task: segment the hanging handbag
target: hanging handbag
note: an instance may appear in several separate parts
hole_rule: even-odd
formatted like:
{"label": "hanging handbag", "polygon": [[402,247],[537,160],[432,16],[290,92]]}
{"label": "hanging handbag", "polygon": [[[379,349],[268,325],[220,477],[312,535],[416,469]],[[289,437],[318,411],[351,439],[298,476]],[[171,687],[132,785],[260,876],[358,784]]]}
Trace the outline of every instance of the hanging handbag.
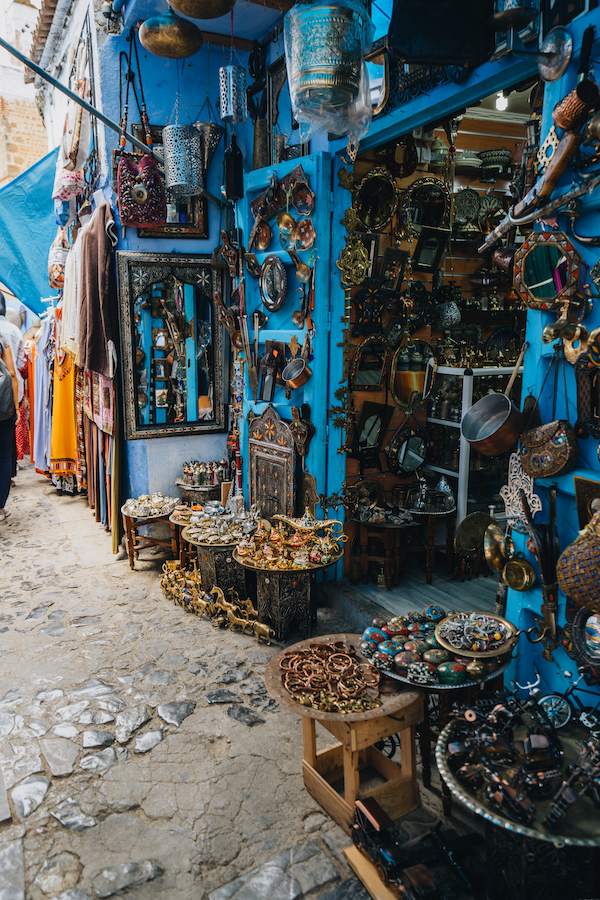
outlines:
{"label": "hanging handbag", "polygon": [[553,364],[555,364],[552,416],[553,420],[548,424],[539,426],[522,433],[519,454],[521,466],[527,475],[538,478],[551,477],[568,472],[576,465],[578,458],[578,444],[576,432],[567,419],[555,419],[557,391],[557,383],[559,362],[557,356],[559,352],[562,358],[565,396],[565,403],[568,410],[565,364],[561,345],[559,344],[551,361],[541,387],[534,409],[538,409],[540,397]]}
{"label": "hanging handbag", "polygon": [[[126,99],[123,110],[120,146],[120,155],[117,172],[117,201],[122,225],[139,228],[152,228],[165,224],[167,217],[167,209],[165,193],[156,158],[151,153],[139,154],[125,151],[129,92],[131,78],[127,77]],[[140,114],[147,144],[150,149],[152,142],[143,91],[135,35],[131,35],[128,65],[128,77],[131,70],[131,48],[135,48],[141,103]]]}
{"label": "hanging handbag", "polygon": [[59,227],[55,238],[49,250],[48,263],[48,275],[50,286],[55,289],[60,290],[64,287],[65,266],[69,251],[69,245],[65,227]]}

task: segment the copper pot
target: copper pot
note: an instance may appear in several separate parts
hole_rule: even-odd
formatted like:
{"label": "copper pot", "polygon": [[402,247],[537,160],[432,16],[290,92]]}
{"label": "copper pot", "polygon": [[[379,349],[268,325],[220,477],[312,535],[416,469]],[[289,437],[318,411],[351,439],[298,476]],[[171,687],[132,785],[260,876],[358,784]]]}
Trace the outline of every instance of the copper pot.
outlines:
{"label": "copper pot", "polygon": [[582,121],[587,114],[600,100],[600,91],[596,82],[584,78],[574,89],[555,106],[552,115],[553,121],[556,126],[566,131],[576,130],[581,125]]}
{"label": "copper pot", "polygon": [[497,268],[507,273],[512,279],[512,275],[514,260],[514,256],[518,248],[515,246],[510,245],[508,246],[500,246],[493,252],[492,260]]}
{"label": "copper pot", "polygon": [[301,358],[292,360],[284,369],[282,375],[282,380],[293,389],[299,388],[305,384],[312,375],[312,371],[304,359]]}
{"label": "copper pot", "polygon": [[203,40],[201,32],[195,24],[175,14],[169,6],[167,12],[149,19],[142,23],[139,30],[139,39],[144,48],[153,54],[160,57],[177,59],[189,57],[198,52],[202,46]]}
{"label": "copper pot", "polygon": [[463,417],[461,424],[461,433],[474,449],[485,456],[495,456],[514,447],[525,428],[525,417],[510,400],[510,394],[528,345],[526,342],[522,349],[504,394],[496,393],[488,394],[476,402]]}

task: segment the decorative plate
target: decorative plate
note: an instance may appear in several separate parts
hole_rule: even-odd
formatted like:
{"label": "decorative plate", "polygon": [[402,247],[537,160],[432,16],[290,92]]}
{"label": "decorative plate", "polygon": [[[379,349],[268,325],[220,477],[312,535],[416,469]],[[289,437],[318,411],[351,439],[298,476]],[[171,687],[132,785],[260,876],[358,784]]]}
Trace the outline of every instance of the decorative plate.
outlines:
{"label": "decorative plate", "polygon": [[455,197],[455,212],[457,221],[462,222],[470,222],[477,218],[480,207],[480,198],[478,192],[472,188],[468,187],[459,191]]}
{"label": "decorative plate", "polygon": [[296,249],[302,251],[310,249],[313,245],[316,237],[313,223],[310,218],[302,218],[297,224],[294,230],[294,233],[296,241]]}

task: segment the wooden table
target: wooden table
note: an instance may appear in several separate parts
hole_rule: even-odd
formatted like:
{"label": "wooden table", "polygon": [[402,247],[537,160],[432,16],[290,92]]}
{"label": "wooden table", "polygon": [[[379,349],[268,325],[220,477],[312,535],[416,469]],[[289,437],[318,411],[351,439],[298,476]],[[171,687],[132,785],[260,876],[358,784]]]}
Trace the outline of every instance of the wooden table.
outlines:
{"label": "wooden table", "polygon": [[[356,519],[351,519],[359,525],[360,553],[360,567],[362,583],[367,584],[369,579],[369,563],[373,562],[383,565],[387,591],[398,584],[403,571],[406,548],[405,542],[401,539],[403,530],[413,528],[419,523],[409,522],[399,525],[366,523]],[[378,540],[383,544],[384,556],[370,552],[370,544],[371,540]],[[351,583],[358,583],[358,578],[354,578]]]}
{"label": "wooden table", "polygon": [[135,517],[128,515],[125,511],[125,505],[121,509],[130,567],[133,570],[135,566],[135,559],[139,558],[139,550],[153,546],[160,546],[168,548],[172,550],[172,540],[160,539],[147,536],[141,536],[137,534],[137,530],[144,526],[149,526],[158,522],[164,522],[169,525],[169,514],[161,516],[143,517]]}
{"label": "wooden table", "polygon": [[179,559],[181,568],[186,567],[190,554],[190,544],[183,538],[182,533],[185,528],[190,524],[189,521],[184,522],[179,519],[172,513],[169,519],[171,529],[171,538],[172,550],[174,557]]}
{"label": "wooden table", "polygon": [[275,639],[279,642],[285,640],[293,624],[296,624],[303,637],[309,638],[313,621],[316,617],[316,573],[338,563],[344,554],[339,554],[327,564],[315,564],[303,569],[265,569],[254,566],[238,554],[236,549],[233,559],[248,572],[254,573],[256,578],[256,606],[259,621],[269,623],[275,631]]}
{"label": "wooden table", "polygon": [[454,528],[456,507],[449,510],[432,511],[413,509],[409,510],[413,516],[426,518],[427,533],[426,556],[426,584],[432,583],[435,548],[435,534],[437,522],[442,518],[446,523],[446,538],[447,570],[449,574],[453,574],[454,546]]}
{"label": "wooden table", "polygon": [[[384,705],[376,709],[346,715],[324,712],[303,706],[294,701],[282,684],[279,660],[290,650],[308,648],[313,642],[326,643],[341,641],[359,648],[360,634],[334,634],[300,642],[272,657],[266,669],[265,682],[268,692],[281,706],[302,717],[303,747],[303,776],[306,789],[349,835],[354,817],[354,805],[357,798],[374,797],[393,820],[417,808],[420,804],[415,765],[415,727],[424,717],[424,693],[416,688],[405,688],[398,682],[386,683],[386,693],[381,696]],[[372,746],[382,739],[400,732],[401,767]],[[335,745],[320,751],[316,750],[316,721],[338,740]],[[369,789],[361,789],[361,772],[368,767],[375,769],[385,782]],[[338,793],[334,786],[336,781],[343,781],[343,794]]]}

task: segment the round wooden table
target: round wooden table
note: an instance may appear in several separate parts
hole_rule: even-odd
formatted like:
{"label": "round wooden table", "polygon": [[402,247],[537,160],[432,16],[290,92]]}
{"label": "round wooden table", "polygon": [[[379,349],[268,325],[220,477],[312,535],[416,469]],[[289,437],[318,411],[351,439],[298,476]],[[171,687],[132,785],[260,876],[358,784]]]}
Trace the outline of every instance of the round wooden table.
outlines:
{"label": "round wooden table", "polygon": [[[303,706],[294,700],[282,684],[279,662],[287,652],[308,648],[313,643],[323,644],[341,641],[359,648],[360,634],[330,634],[302,641],[282,651],[270,660],[265,673],[265,682],[268,693],[284,708],[302,717],[303,745],[303,775],[305,787],[345,831],[350,835],[356,799],[373,796],[393,820],[419,807],[419,798],[415,760],[415,726],[423,720],[425,693],[417,688],[404,687],[398,682],[385,682],[381,707],[351,714],[330,713]],[[400,733],[401,767],[379,752],[373,745],[385,738]],[[323,750],[316,750],[316,721],[337,739],[338,744]],[[384,783],[366,790],[360,786],[361,771],[372,768],[384,779]],[[343,783],[342,794],[333,786],[339,781]],[[368,661],[357,652],[358,659]]]}
{"label": "round wooden table", "polygon": [[303,569],[266,569],[255,566],[240,556],[236,550],[233,555],[237,563],[256,575],[256,605],[259,621],[268,623],[274,628],[276,641],[284,641],[294,622],[304,637],[309,637],[312,623],[316,616],[316,572],[326,569],[340,561],[344,554],[339,554],[329,562],[324,564],[313,564]]}

